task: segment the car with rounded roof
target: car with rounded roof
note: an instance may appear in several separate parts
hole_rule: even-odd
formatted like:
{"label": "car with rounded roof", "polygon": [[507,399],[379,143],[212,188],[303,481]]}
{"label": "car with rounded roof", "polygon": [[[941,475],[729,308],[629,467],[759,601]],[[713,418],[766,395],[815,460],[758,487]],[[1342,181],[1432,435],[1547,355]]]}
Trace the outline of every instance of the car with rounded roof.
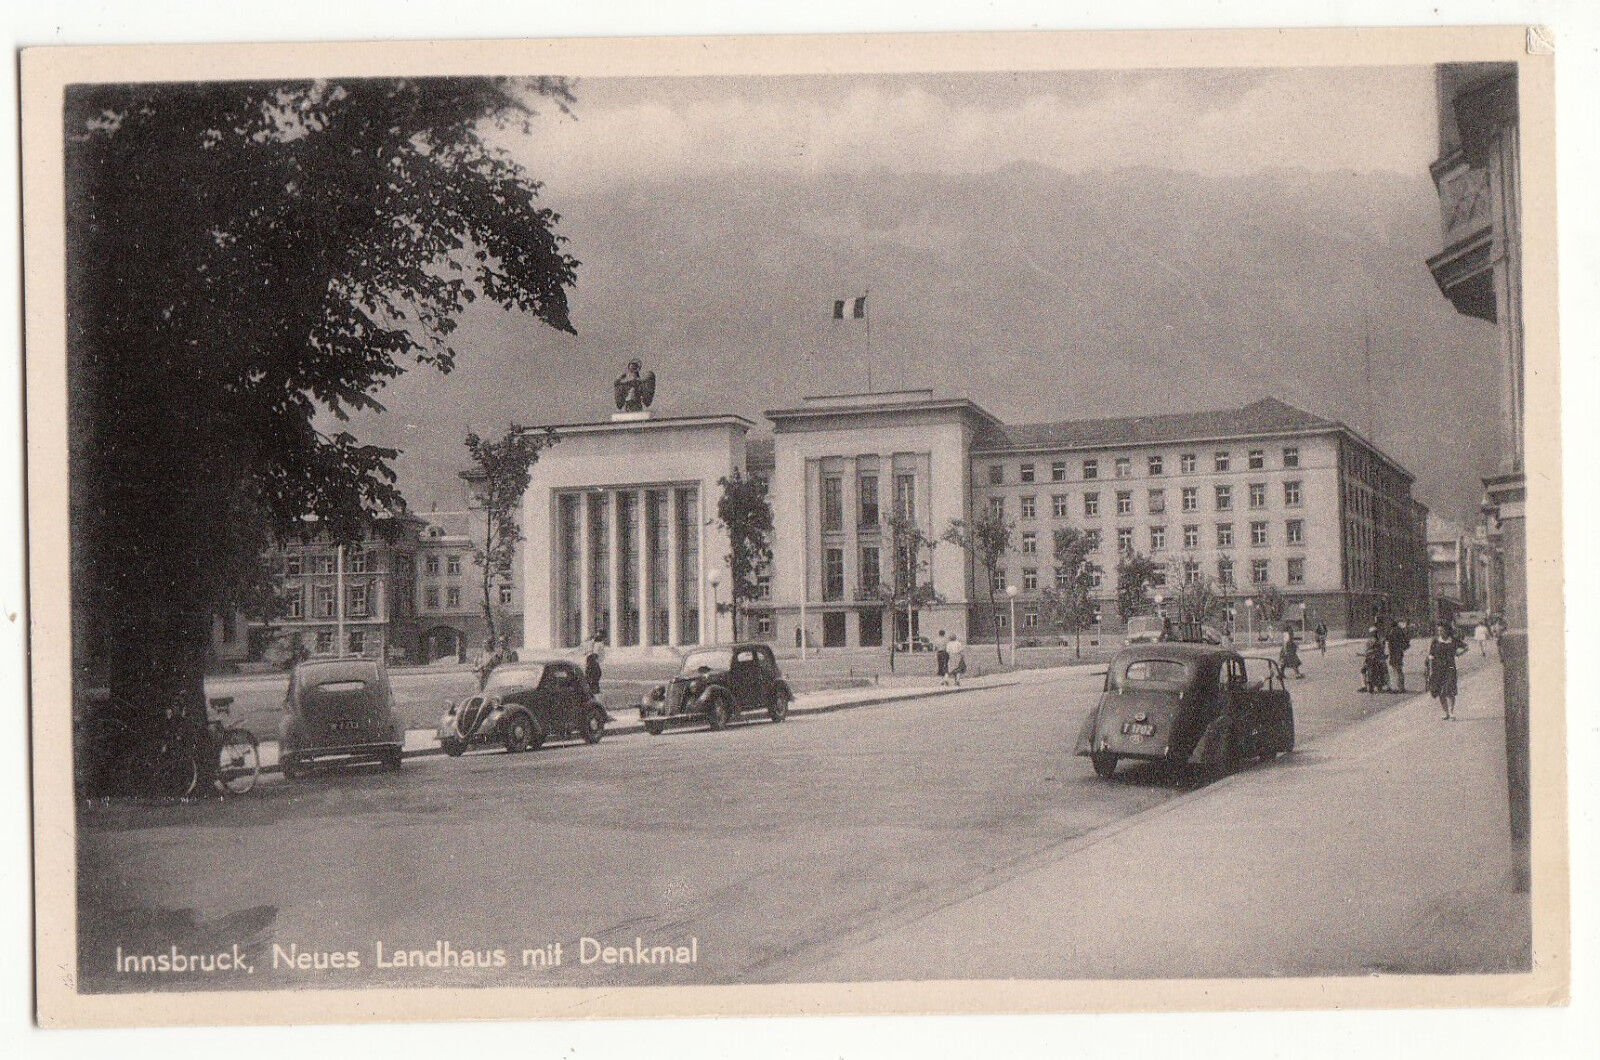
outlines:
{"label": "car with rounded roof", "polygon": [[588,744],[598,743],[612,717],[591,692],[582,667],[570,659],[558,657],[534,657],[502,663],[489,673],[482,690],[448,706],[438,725],[437,736],[443,752],[455,758],[471,748],[497,744],[511,753],[537,749],[550,737],[578,736]]}
{"label": "car with rounded roof", "polygon": [[303,660],[292,670],[280,723],[279,765],[285,779],[294,779],[314,763],[332,761],[377,761],[390,770],[401,768],[405,729],[395,709],[386,665],[379,659],[353,657]]}
{"label": "car with rounded roof", "polygon": [[669,724],[703,721],[713,730],[720,730],[745,712],[764,711],[773,722],[785,721],[794,694],[780,673],[772,648],[764,643],[743,643],[725,647],[714,647],[692,650],[684,656],[677,675],[646,693],[640,704],[641,721],[651,735],[660,735]]}

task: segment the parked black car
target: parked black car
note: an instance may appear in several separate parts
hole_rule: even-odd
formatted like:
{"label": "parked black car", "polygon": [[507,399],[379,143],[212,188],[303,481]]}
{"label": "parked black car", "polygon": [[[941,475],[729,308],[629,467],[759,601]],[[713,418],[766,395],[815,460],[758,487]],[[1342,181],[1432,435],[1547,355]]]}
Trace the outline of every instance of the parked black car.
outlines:
{"label": "parked black car", "polygon": [[786,681],[782,678],[771,648],[767,644],[754,643],[692,651],[685,658],[677,676],[647,693],[640,705],[641,718],[648,732],[658,736],[669,723],[703,720],[714,730],[720,730],[744,711],[764,710],[774,723],[784,721],[793,695]]}
{"label": "parked black car", "polygon": [[401,767],[405,728],[394,708],[387,669],[379,659],[337,658],[302,661],[292,670],[280,725],[280,766],[285,779],[295,779],[312,763],[320,760],[379,761],[386,769],[397,770]]}
{"label": "parked black car", "polygon": [[499,744],[512,753],[539,748],[550,736],[578,735],[591,744],[599,741],[611,716],[589,690],[582,668],[567,658],[503,663],[490,674],[482,691],[450,706],[440,721],[437,735],[444,753],[455,757],[476,746]]}
{"label": "parked black car", "polygon": [[1293,704],[1276,661],[1244,656],[1228,649],[1202,644],[1165,642],[1131,647],[1116,654],[1108,666],[1103,694],[1083,724],[1074,753],[1090,758],[1098,775],[1109,778],[1122,758],[1189,764],[1214,769],[1229,769],[1252,757],[1265,759],[1294,750]]}

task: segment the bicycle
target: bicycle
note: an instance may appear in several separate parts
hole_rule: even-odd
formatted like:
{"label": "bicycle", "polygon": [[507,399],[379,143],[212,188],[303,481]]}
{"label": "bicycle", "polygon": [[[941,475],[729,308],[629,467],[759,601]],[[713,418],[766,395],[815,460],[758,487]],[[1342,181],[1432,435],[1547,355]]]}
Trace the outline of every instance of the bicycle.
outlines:
{"label": "bicycle", "polygon": [[215,782],[217,790],[224,795],[243,795],[252,790],[260,775],[260,758],[258,742],[252,733],[242,728],[228,725],[221,719],[229,715],[233,697],[217,697],[209,701],[211,710],[217,717],[207,720],[211,746],[215,748],[219,762]]}
{"label": "bicycle", "polygon": [[210,711],[203,734],[194,732],[192,726],[174,729],[170,706],[158,738],[139,741],[131,720],[137,714],[125,701],[112,699],[104,703],[95,733],[80,748],[86,770],[98,770],[100,783],[92,786],[111,791],[145,791],[159,797],[182,800],[194,796],[199,785],[201,755],[215,755],[214,788],[222,797],[246,794],[254,788],[260,773],[259,743],[248,730],[226,724],[223,719],[229,712],[233,697],[220,697],[209,700]]}

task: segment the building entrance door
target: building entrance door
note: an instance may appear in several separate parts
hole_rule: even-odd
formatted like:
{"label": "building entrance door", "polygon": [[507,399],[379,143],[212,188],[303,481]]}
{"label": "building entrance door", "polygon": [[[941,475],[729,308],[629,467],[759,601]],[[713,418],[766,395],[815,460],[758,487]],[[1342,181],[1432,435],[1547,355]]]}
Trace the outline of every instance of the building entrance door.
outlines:
{"label": "building entrance door", "polygon": [[846,616],[844,612],[825,612],[823,616],[823,647],[845,647],[847,642],[846,633]]}

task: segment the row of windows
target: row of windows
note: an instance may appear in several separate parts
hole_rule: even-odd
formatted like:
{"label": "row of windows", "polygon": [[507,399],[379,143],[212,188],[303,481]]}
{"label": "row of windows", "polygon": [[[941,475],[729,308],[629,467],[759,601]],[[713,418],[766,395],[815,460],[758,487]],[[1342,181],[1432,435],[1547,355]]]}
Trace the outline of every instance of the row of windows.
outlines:
{"label": "row of windows", "polygon": [[[1296,508],[1303,506],[1303,490],[1301,480],[1282,482],[1284,507]],[[1262,509],[1267,507],[1268,488],[1266,483],[1249,483],[1247,489],[1248,508]],[[1148,489],[1146,499],[1146,512],[1153,515],[1167,512],[1166,491],[1162,489]],[[1121,516],[1134,514],[1134,494],[1132,490],[1119,490],[1114,493],[1115,514]],[[1214,489],[1214,506],[1217,511],[1233,511],[1233,488],[1229,485],[1216,485]],[[1085,517],[1099,517],[1102,511],[1100,492],[1087,492],[1082,495],[1082,512]],[[1038,518],[1038,497],[1030,495],[1018,497],[1019,519],[1031,520]],[[1186,512],[1199,511],[1199,491],[1197,487],[1183,487],[1180,492],[1180,510]],[[1051,511],[1054,518],[1069,518],[1071,505],[1068,493],[1051,495]],[[991,517],[999,522],[1006,518],[1006,497],[990,497],[989,504]]]}
{"label": "row of windows", "polygon": [[[369,646],[367,630],[355,629],[346,632],[347,654],[354,655],[363,655]],[[315,653],[319,655],[334,655],[335,631],[331,629],[319,629],[314,634]]]}
{"label": "row of windows", "polygon": [[[336,574],[337,569],[336,556],[331,554],[291,554],[284,557],[284,575],[289,576]],[[369,561],[365,552],[353,549],[346,552],[344,569],[347,574],[361,574],[369,572]],[[462,555],[447,554],[442,565],[445,573],[459,576],[462,572]],[[424,571],[430,575],[438,575],[441,571],[441,556],[429,553],[424,559]]]}
{"label": "row of windows", "polygon": [[[1293,556],[1284,561],[1285,583],[1292,586],[1303,585],[1305,581],[1305,558]],[[1223,557],[1216,562],[1216,581],[1220,587],[1227,588],[1236,585],[1234,562],[1229,558]],[[1270,584],[1272,561],[1266,559],[1250,560],[1250,577],[1252,585]],[[1021,569],[1020,589],[1026,593],[1039,590],[1039,569],[1026,567]],[[1196,560],[1185,560],[1182,565],[1182,576],[1186,584],[1198,581],[1201,576],[1201,563]],[[1009,585],[1007,570],[1001,568],[994,571],[990,579],[995,593],[1005,593]],[[1070,582],[1070,572],[1065,567],[1056,567],[1055,572],[1055,584],[1058,589],[1068,588]],[[1103,572],[1097,567],[1091,570],[1090,584],[1093,589],[1100,589],[1104,582]],[[1158,569],[1152,578],[1151,585],[1159,589],[1166,585],[1166,572]]]}
{"label": "row of windows", "polygon": [[[879,478],[877,474],[865,473],[857,476],[857,526],[865,528],[876,528],[882,520],[879,490]],[[827,532],[842,532],[844,515],[842,476],[827,475],[822,477],[822,529]],[[895,513],[904,519],[915,515],[915,473],[895,473],[893,477],[893,500]]]}
{"label": "row of windows", "polygon": [[[1285,520],[1284,542],[1289,545],[1303,545],[1305,538],[1304,521],[1300,519]],[[1268,521],[1252,521],[1249,525],[1249,541],[1252,546],[1266,546],[1271,544]],[[1163,551],[1168,545],[1168,528],[1162,525],[1148,527],[1148,545],[1151,552]],[[1186,524],[1181,527],[1182,547],[1186,550],[1201,548],[1201,529],[1199,524]],[[1217,523],[1215,527],[1215,542],[1217,548],[1232,548],[1235,542],[1233,523]],[[1023,554],[1037,554],[1039,546],[1039,537],[1036,531],[1023,531],[1019,539],[1019,551]],[[1116,531],[1118,552],[1135,549],[1134,527],[1120,527]],[[1091,551],[1101,548],[1101,535],[1099,530],[1086,530],[1085,535]]]}
{"label": "row of windows", "polygon": [[[1115,478],[1128,478],[1133,476],[1134,461],[1131,456],[1116,456],[1109,462]],[[1231,450],[1218,449],[1211,454],[1211,465],[1215,472],[1225,473],[1233,469],[1233,459]],[[1246,451],[1245,465],[1248,470],[1265,470],[1267,461],[1266,450],[1262,447]],[[1150,454],[1144,461],[1145,472],[1152,478],[1166,474],[1165,457],[1161,454]],[[1281,467],[1291,469],[1301,467],[1299,446],[1284,446],[1281,451]],[[1102,463],[1100,458],[1084,458],[1081,464],[1082,479],[1088,480],[1099,479]],[[1024,483],[1038,482],[1039,465],[1025,461],[1018,466],[1018,481]],[[1179,474],[1198,473],[1199,453],[1182,453],[1179,458]],[[1058,482],[1067,481],[1068,461],[1052,461],[1049,466],[1050,481]],[[1005,485],[1005,464],[989,465],[989,485]]]}
{"label": "row of windows", "polygon": [[[311,616],[318,619],[331,619],[336,617],[336,599],[334,586],[329,585],[313,586]],[[371,616],[371,597],[368,586],[362,585],[347,586],[346,617],[362,618]],[[285,597],[285,618],[298,620],[306,618],[306,595],[300,588],[290,588]],[[448,609],[461,608],[462,591],[459,586],[445,587],[443,598]],[[440,607],[441,594],[439,586],[427,586],[424,590],[424,607],[435,610]],[[514,586],[500,585],[496,596],[501,605],[511,605],[514,601]],[[397,605],[403,608],[403,604],[397,597]]]}

